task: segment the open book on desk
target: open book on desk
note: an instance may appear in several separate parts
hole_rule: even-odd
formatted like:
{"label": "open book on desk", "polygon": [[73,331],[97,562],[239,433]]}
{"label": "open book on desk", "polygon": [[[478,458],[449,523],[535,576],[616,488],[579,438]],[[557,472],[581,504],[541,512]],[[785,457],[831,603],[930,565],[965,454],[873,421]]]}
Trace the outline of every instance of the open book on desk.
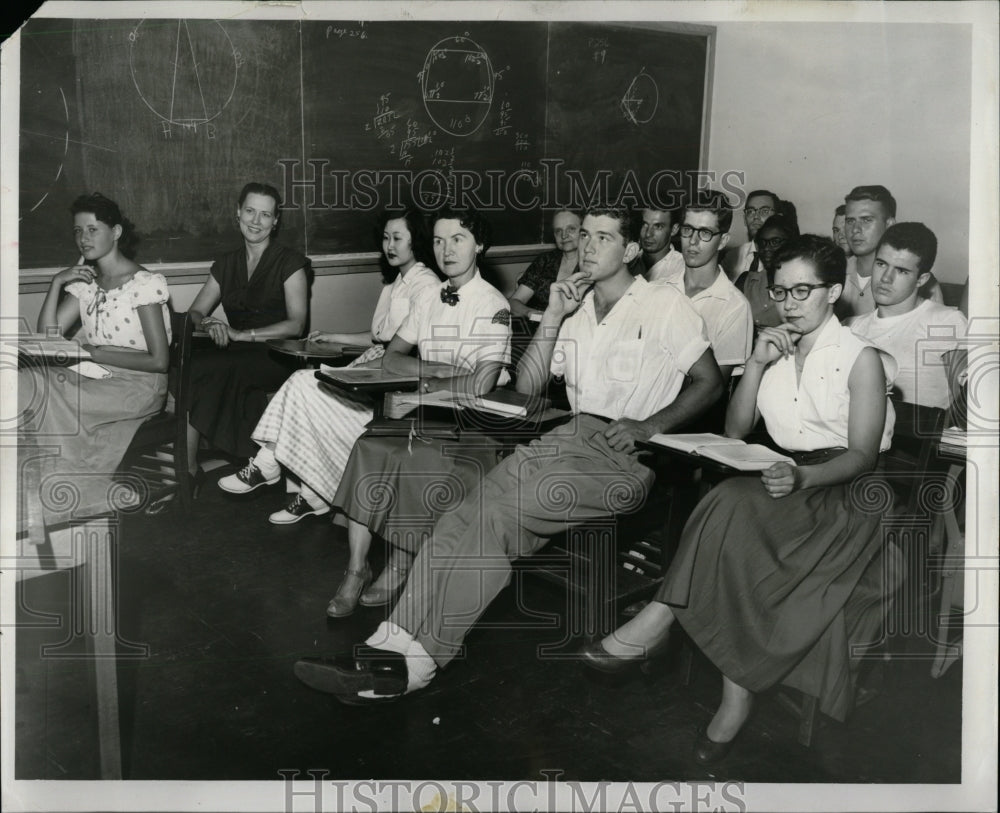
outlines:
{"label": "open book on desk", "polygon": [[50,358],[74,362],[84,359],[91,359],[91,354],[76,341],[58,336],[50,336],[34,333],[4,339],[3,344],[9,346],[16,346],[19,353],[30,356]]}
{"label": "open book on desk", "polygon": [[776,462],[785,462],[796,465],[793,459],[759,444],[746,444],[744,441],[709,433],[697,433],[695,434],[655,434],[649,438],[649,443],[715,461],[741,471],[764,471]]}

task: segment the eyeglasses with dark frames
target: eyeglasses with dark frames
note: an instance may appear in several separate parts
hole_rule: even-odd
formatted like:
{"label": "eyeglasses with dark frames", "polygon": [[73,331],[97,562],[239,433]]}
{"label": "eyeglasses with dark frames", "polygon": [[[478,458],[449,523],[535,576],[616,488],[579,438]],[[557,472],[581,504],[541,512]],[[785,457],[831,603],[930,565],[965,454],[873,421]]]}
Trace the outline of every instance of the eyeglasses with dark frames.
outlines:
{"label": "eyeglasses with dark frames", "polygon": [[784,301],[789,293],[792,297],[795,301],[805,301],[811,294],[813,290],[820,288],[827,288],[831,285],[827,283],[820,283],[818,284],[802,284],[793,286],[789,288],[775,285],[769,287],[768,292],[771,298],[778,302]]}
{"label": "eyeglasses with dark frames", "polygon": [[681,226],[680,231],[682,237],[689,238],[694,234],[697,233],[701,241],[708,241],[719,235],[725,233],[721,231],[713,231],[707,228],[697,228],[686,224]]}

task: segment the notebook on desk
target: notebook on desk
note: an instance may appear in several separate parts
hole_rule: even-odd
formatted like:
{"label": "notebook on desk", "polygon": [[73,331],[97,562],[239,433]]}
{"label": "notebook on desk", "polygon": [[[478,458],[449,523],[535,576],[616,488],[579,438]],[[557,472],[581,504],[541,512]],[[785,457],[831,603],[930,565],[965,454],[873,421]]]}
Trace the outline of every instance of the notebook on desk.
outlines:
{"label": "notebook on desk", "polygon": [[9,346],[15,346],[19,353],[31,356],[71,360],[91,359],[91,354],[75,341],[57,336],[50,336],[34,333],[36,334],[24,334],[17,337],[4,339],[3,344]]}
{"label": "notebook on desk", "polygon": [[419,376],[413,375],[399,375],[386,372],[380,368],[366,368],[362,367],[348,368],[337,368],[324,365],[316,374],[317,378],[334,384],[350,388],[367,386],[394,385],[413,385],[419,382]]}
{"label": "notebook on desk", "polygon": [[764,471],[777,462],[785,462],[796,465],[793,459],[759,444],[748,444],[740,440],[709,433],[697,433],[695,434],[655,434],[649,438],[649,443],[715,461],[741,471]]}
{"label": "notebook on desk", "polygon": [[530,413],[542,412],[551,405],[547,398],[527,395],[513,390],[500,389],[475,398],[475,408],[479,410],[518,417],[526,417]]}
{"label": "notebook on desk", "polygon": [[359,355],[369,349],[370,345],[361,345],[332,342],[318,342],[305,339],[267,339],[267,345],[277,351],[291,355],[309,358],[336,357],[347,355]]}

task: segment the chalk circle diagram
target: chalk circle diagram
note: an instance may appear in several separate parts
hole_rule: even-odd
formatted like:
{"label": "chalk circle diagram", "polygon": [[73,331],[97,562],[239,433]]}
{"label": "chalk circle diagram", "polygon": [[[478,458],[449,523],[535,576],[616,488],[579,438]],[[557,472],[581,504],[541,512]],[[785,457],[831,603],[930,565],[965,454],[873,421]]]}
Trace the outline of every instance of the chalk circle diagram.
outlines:
{"label": "chalk circle diagram", "polygon": [[621,109],[626,119],[636,125],[645,124],[652,120],[657,110],[659,97],[657,82],[647,73],[643,67],[637,75],[633,78],[620,102]]}
{"label": "chalk circle diagram", "polygon": [[481,46],[466,36],[455,36],[441,40],[429,50],[420,75],[423,100],[426,112],[440,130],[454,136],[465,137],[472,135],[481,127],[491,110],[495,84],[495,76],[489,56]]}
{"label": "chalk circle diagram", "polygon": [[139,97],[148,108],[163,121],[181,126],[196,126],[206,124],[219,116],[234,98],[241,59],[229,36],[221,24],[213,20],[150,21],[141,21],[129,35],[130,48],[129,59],[131,76]]}
{"label": "chalk circle diagram", "polygon": [[[62,174],[68,151],[70,128],[68,105],[62,86],[54,90],[39,91],[39,102],[46,107],[55,111],[51,115],[52,133],[30,132],[22,129],[20,133],[21,177],[22,195],[24,191],[46,189],[32,205],[22,198],[19,221],[23,220],[24,214],[30,214],[41,206]],[[38,165],[48,167],[43,176]],[[52,177],[46,186],[45,181],[50,172]],[[33,175],[29,180],[28,171]]]}

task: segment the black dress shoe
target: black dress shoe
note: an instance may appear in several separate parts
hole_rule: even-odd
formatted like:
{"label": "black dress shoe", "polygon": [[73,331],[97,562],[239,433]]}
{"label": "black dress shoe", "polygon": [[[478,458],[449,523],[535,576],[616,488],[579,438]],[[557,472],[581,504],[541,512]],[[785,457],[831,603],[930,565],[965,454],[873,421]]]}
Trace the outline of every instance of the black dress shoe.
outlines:
{"label": "black dress shoe", "polygon": [[351,652],[341,653],[329,658],[303,658],[296,663],[294,669],[295,675],[310,688],[340,696],[356,696],[358,692],[371,691],[378,695],[400,695],[406,692],[408,681],[408,671],[405,655],[360,644]]}
{"label": "black dress shoe", "polygon": [[597,639],[583,646],[579,651],[585,665],[602,672],[610,674],[619,674],[632,667],[639,666],[651,658],[665,651],[667,639],[665,639],[637,655],[628,657],[621,657],[613,655],[604,648],[601,640]]}
{"label": "black dress shoe", "polygon": [[706,725],[699,732],[694,748],[694,758],[699,764],[710,765],[721,761],[728,755],[738,737],[739,733],[732,739],[726,742],[716,742],[709,738]]}

